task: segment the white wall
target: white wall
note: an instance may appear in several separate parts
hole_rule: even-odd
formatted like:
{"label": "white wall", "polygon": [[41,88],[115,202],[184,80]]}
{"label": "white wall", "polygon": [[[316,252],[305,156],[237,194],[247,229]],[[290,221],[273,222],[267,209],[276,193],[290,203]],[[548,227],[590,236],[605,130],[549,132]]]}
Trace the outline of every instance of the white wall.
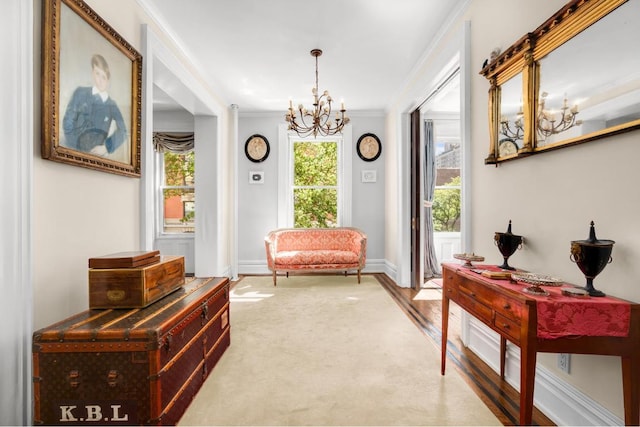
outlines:
{"label": "white wall", "polygon": [[[240,106],[238,149],[238,195],[238,245],[240,273],[267,274],[264,241],[264,237],[269,231],[278,227],[278,169],[284,165],[278,165],[278,125],[283,123],[283,114],[243,114]],[[367,249],[368,267],[364,271],[382,271],[384,252],[384,222],[385,210],[384,197],[386,142],[384,138],[384,119],[382,113],[360,114],[356,112],[349,112],[353,135],[352,158],[352,226],[362,229],[368,236]],[[365,162],[357,156],[355,145],[358,138],[364,133],[373,133],[381,137],[382,151],[380,158],[373,162]],[[254,134],[260,134],[266,137],[270,144],[270,156],[262,163],[254,163],[248,160],[244,153],[244,145],[248,137]],[[377,170],[377,183],[361,183],[361,170]],[[264,184],[249,184],[249,171],[264,171]]]}

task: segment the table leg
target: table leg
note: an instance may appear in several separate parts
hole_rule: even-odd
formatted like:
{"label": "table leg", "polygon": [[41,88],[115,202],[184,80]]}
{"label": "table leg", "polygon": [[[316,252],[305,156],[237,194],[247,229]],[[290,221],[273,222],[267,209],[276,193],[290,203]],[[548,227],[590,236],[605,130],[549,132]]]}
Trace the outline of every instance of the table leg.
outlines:
{"label": "table leg", "polygon": [[623,390],[624,402],[624,407],[625,425],[640,425],[640,411],[639,407],[640,403],[640,354],[636,354],[630,357],[621,357],[622,367]]}
{"label": "table leg", "polygon": [[531,348],[526,344],[521,347],[521,364],[520,387],[520,425],[531,425],[533,410],[533,403],[535,379],[536,361],[537,356],[535,348]]}
{"label": "table leg", "polygon": [[446,289],[443,290],[442,307],[442,313],[441,348],[441,374],[444,375],[445,373],[446,362],[447,348],[447,343],[449,312],[449,299],[446,295]]}

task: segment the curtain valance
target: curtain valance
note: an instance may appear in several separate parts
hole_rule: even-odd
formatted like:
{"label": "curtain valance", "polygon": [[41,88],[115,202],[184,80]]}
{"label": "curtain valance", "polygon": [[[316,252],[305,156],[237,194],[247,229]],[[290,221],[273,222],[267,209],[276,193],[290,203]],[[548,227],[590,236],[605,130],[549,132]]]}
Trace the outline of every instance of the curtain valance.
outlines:
{"label": "curtain valance", "polygon": [[153,136],[153,142],[155,151],[159,152],[163,152],[167,151],[175,153],[185,153],[194,150],[194,133],[173,133],[155,132]]}

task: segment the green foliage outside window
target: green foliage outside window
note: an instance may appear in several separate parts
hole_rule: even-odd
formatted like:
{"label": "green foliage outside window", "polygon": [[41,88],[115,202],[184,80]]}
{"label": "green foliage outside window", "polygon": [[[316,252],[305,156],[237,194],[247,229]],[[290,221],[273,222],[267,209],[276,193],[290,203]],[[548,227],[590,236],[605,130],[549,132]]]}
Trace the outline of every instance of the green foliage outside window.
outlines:
{"label": "green foliage outside window", "polygon": [[[168,205],[175,205],[175,199],[179,198],[178,202],[182,207],[182,218],[179,219],[179,223],[188,228],[175,229],[184,232],[193,232],[193,228],[195,213],[193,209],[193,205],[195,201],[194,183],[195,163],[195,155],[194,151],[183,153],[179,153],[167,152],[163,153],[164,167],[164,186],[169,188],[163,188],[165,212]],[[174,232],[166,227],[172,220],[164,217],[164,232]],[[185,202],[191,206],[191,210],[184,210]],[[189,187],[187,188],[170,188],[172,187]]]}
{"label": "green foliage outside window", "polygon": [[460,193],[461,179],[459,176],[451,179],[444,187],[452,187],[450,188],[439,188],[435,189],[432,211],[434,231],[446,232],[447,231],[460,231],[459,221],[460,217]]}
{"label": "green foliage outside window", "polygon": [[329,228],[337,226],[337,191],[334,189],[321,189],[299,188],[294,190],[294,228]]}
{"label": "green foliage outside window", "polygon": [[191,151],[186,153],[180,153],[164,152],[164,159],[165,181],[165,186],[193,186],[194,184],[195,161],[194,156],[194,152]]}
{"label": "green foliage outside window", "polygon": [[334,142],[296,142],[293,149],[294,163],[293,191],[294,195],[294,228],[328,228],[338,226],[337,217],[338,193],[337,189],[338,175],[338,156],[337,152],[338,144]]}

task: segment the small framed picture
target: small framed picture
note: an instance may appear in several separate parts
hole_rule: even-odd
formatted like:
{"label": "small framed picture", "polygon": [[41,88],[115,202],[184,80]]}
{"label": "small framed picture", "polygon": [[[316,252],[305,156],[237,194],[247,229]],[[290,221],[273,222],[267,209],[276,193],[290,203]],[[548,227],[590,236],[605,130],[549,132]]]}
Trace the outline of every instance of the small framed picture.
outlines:
{"label": "small framed picture", "polygon": [[361,173],[361,181],[364,183],[375,183],[377,180],[377,171],[375,170],[362,170]]}
{"label": "small framed picture", "polygon": [[249,171],[249,184],[263,184],[264,182],[264,171]]}

